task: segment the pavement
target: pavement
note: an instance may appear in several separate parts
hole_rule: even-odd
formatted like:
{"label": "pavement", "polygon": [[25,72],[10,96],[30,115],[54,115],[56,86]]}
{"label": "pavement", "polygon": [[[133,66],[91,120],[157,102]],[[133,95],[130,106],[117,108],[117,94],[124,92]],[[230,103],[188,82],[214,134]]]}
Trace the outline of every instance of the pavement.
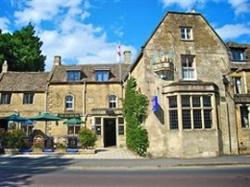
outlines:
{"label": "pavement", "polygon": [[[40,167],[54,167],[53,163],[57,162],[58,163],[63,163],[67,160],[67,168],[76,169],[156,169],[188,167],[222,167],[231,166],[250,167],[250,155],[232,156],[223,156],[211,158],[201,158],[183,159],[171,158],[153,159],[143,158],[138,156],[126,149],[108,148],[110,149],[98,149],[96,154],[76,154],[58,155],[54,154],[32,155],[0,155],[0,167],[22,167],[22,163],[27,163],[28,159],[30,163],[34,163]],[[54,162],[49,162],[52,164],[43,164],[49,161],[49,160]],[[15,165],[16,162],[20,163],[19,165]],[[23,165],[25,168],[27,165]]]}

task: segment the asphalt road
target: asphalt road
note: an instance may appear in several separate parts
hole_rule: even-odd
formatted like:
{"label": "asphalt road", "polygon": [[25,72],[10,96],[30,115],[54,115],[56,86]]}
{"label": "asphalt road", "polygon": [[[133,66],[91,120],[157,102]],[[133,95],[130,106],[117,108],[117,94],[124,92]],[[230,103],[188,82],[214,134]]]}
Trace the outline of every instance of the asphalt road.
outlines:
{"label": "asphalt road", "polygon": [[[86,160],[68,159],[57,157],[52,157],[30,158],[26,157],[22,158],[12,157],[0,157],[0,187],[38,186],[42,187],[55,186],[55,187],[76,186],[92,187],[99,186],[106,187],[117,186],[122,187],[126,186],[145,187],[176,187],[180,186],[191,187],[205,186],[209,187],[214,186],[222,187],[225,186],[230,187],[245,186],[250,187],[250,164],[243,165],[213,166],[200,166],[201,161],[212,161],[215,159],[207,160],[202,159],[188,160],[178,160],[179,165],[176,165],[177,160],[166,159],[164,160]],[[234,158],[230,161],[236,160],[240,161],[248,158]],[[224,160],[226,158],[216,158],[216,162]],[[194,161],[199,166],[192,167]],[[185,166],[183,165],[188,163],[192,163]]]}
{"label": "asphalt road", "polygon": [[194,168],[188,167],[184,168],[156,169],[151,170],[149,169],[138,170],[126,169],[121,170],[111,169],[100,169],[96,170],[92,169],[80,169],[69,167],[70,168],[60,166],[54,167],[27,168],[15,166],[10,167],[0,168],[0,187],[35,186],[43,187],[41,186],[66,187],[76,186],[93,187],[97,186],[108,187],[114,186],[125,187],[168,187],[166,186],[175,187],[181,186],[190,187],[202,186],[207,187],[215,186],[222,187],[234,187],[243,186],[250,187],[250,167],[239,166],[237,167],[204,167]]}

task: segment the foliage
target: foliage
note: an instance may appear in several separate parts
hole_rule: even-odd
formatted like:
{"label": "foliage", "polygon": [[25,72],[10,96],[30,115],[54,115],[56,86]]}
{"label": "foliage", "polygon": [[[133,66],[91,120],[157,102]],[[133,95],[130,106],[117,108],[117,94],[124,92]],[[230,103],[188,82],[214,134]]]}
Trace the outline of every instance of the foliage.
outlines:
{"label": "foliage", "polygon": [[15,148],[19,149],[25,147],[26,145],[24,140],[25,134],[22,130],[12,130],[12,131],[4,133],[3,143],[4,147],[9,148]]}
{"label": "foliage", "polygon": [[97,137],[95,133],[89,129],[85,127],[81,129],[79,135],[80,142],[82,147],[85,149],[90,148],[95,146],[95,143],[97,139]]}
{"label": "foliage", "polygon": [[66,149],[66,145],[62,143],[57,143],[55,144],[56,148],[57,149]]}
{"label": "foliage", "polygon": [[148,136],[147,132],[141,125],[143,121],[147,116],[147,113],[148,101],[147,97],[136,90],[137,84],[136,85],[136,81],[132,76],[127,82],[125,94],[125,97],[123,105],[123,110],[125,118],[126,124],[126,141],[128,148],[135,152],[141,156],[145,156],[146,154],[147,149],[149,145]]}
{"label": "foliage", "polygon": [[42,54],[41,48],[42,44],[39,37],[35,35],[34,25],[29,24],[25,27],[24,27],[20,30],[16,31],[13,33],[1,33],[1,30],[0,33],[0,73],[1,71],[4,60],[7,60],[8,64],[8,69],[11,71],[44,71],[45,61],[46,57]]}

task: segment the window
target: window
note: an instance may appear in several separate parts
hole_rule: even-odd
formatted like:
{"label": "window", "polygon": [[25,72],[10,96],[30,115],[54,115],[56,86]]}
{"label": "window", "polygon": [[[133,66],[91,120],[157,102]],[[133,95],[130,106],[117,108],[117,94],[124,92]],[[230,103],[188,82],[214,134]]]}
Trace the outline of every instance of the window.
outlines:
{"label": "window", "polygon": [[67,71],[67,81],[79,81],[81,78],[81,72],[79,71]]}
{"label": "window", "polygon": [[109,71],[107,70],[96,70],[96,81],[108,81],[109,79]]}
{"label": "window", "polygon": [[233,61],[244,61],[245,60],[244,49],[231,49],[231,52],[232,56],[231,56]]}
{"label": "window", "polygon": [[[196,129],[201,129],[204,125],[204,128],[210,128],[212,127],[211,102],[211,97],[207,95],[202,96],[196,95],[188,96],[185,95],[181,96],[182,101],[188,97],[192,98],[190,100],[192,103],[191,107],[185,106],[181,106],[183,107],[182,111],[183,123],[183,129],[189,129],[193,128]],[[204,118],[204,124],[203,126],[202,118]],[[192,128],[192,123],[193,123],[193,127]]]}
{"label": "window", "polygon": [[212,109],[211,96],[207,95],[182,95],[181,98],[181,106],[177,106],[177,96],[172,96],[168,98],[169,100],[169,111],[170,125],[170,129],[178,129],[178,107],[181,107],[181,113],[182,125],[183,129],[203,129],[212,128]]}
{"label": "window", "polygon": [[73,111],[74,109],[74,97],[70,95],[69,95],[65,97],[65,107],[66,111]]}
{"label": "window", "polygon": [[116,108],[117,98],[115,95],[110,95],[109,98],[109,108]]}
{"label": "window", "polygon": [[241,92],[241,78],[240,77],[236,77],[234,78],[235,88],[235,94],[240,94]]}
{"label": "window", "polygon": [[170,129],[178,129],[178,117],[177,102],[177,96],[172,96],[168,98],[169,104],[169,119]]}
{"label": "window", "polygon": [[10,104],[11,100],[11,93],[1,93],[0,105],[1,104]]}
{"label": "window", "polygon": [[80,130],[80,125],[76,125],[78,124],[74,125],[69,125],[68,128],[68,135],[75,135],[79,134]]}
{"label": "window", "polygon": [[192,40],[193,39],[192,28],[190,27],[182,27],[180,28],[181,38],[183,40]]}
{"label": "window", "polygon": [[118,120],[118,134],[120,135],[124,135],[124,118],[123,117],[119,117]]}
{"label": "window", "polygon": [[23,96],[23,104],[33,104],[33,101],[34,93],[24,93]]}
{"label": "window", "polygon": [[195,71],[194,60],[194,56],[188,55],[181,55],[182,71],[182,79],[185,80],[194,80],[195,78]]}
{"label": "window", "polygon": [[241,118],[241,122],[242,128],[249,128],[249,122],[248,115],[249,111],[248,110],[248,106],[241,106],[240,109]]}
{"label": "window", "polygon": [[95,127],[96,135],[101,135],[101,118],[100,117],[96,117],[95,120]]}

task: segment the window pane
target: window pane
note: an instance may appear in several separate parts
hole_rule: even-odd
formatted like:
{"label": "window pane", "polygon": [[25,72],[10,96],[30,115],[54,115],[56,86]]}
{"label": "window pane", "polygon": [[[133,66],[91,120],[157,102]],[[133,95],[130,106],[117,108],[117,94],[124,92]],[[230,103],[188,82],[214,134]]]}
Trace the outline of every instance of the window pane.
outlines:
{"label": "window pane", "polygon": [[120,135],[124,135],[124,126],[123,125],[119,125],[118,130],[118,134]]}
{"label": "window pane", "polygon": [[209,96],[203,96],[203,106],[206,107],[211,107],[211,97]]}
{"label": "window pane", "polygon": [[74,126],[68,126],[68,134],[73,134],[74,132]]}
{"label": "window pane", "polygon": [[177,96],[172,96],[168,98],[169,100],[169,108],[177,108]]}
{"label": "window pane", "polygon": [[204,110],[204,118],[205,128],[211,128],[212,126],[212,111],[210,110]]}
{"label": "window pane", "polygon": [[67,74],[67,80],[70,81],[76,81],[80,80],[81,76],[81,72],[79,71],[68,71]]}
{"label": "window pane", "polygon": [[242,128],[249,128],[248,112],[248,107],[246,106],[241,106],[240,109],[241,116],[241,120]]}
{"label": "window pane", "polygon": [[194,128],[200,128],[198,129],[202,128],[202,123],[201,110],[193,110],[193,116]]}
{"label": "window pane", "polygon": [[96,135],[101,135],[101,126],[100,125],[96,125],[95,127],[96,133]]}
{"label": "window pane", "polygon": [[96,72],[96,81],[108,81],[109,79],[109,71],[105,70],[99,70],[97,71]]}
{"label": "window pane", "polygon": [[76,125],[75,128],[75,134],[79,134],[80,130],[80,126],[78,125]]}
{"label": "window pane", "polygon": [[10,104],[11,98],[11,94],[9,93],[3,93],[2,92],[1,97],[0,103],[3,104]]}
{"label": "window pane", "polygon": [[33,98],[34,94],[32,93],[24,93],[23,98],[23,104],[32,104],[33,102]]}
{"label": "window pane", "polygon": [[240,77],[236,77],[234,78],[235,82],[235,92],[236,94],[240,94],[241,92],[241,78]]}
{"label": "window pane", "polygon": [[119,117],[118,120],[118,124],[124,124],[124,118],[123,117]]}
{"label": "window pane", "polygon": [[236,49],[232,49],[231,52],[232,52],[232,56],[233,60],[244,60],[245,59],[244,56],[244,50]]}
{"label": "window pane", "polygon": [[109,95],[109,108],[116,108],[116,96],[115,95],[111,95],[110,97]]}
{"label": "window pane", "polygon": [[190,110],[182,110],[182,115],[183,125],[183,129],[191,129],[191,119]]}
{"label": "window pane", "polygon": [[190,96],[181,96],[182,106],[183,107],[190,107]]}
{"label": "window pane", "polygon": [[177,110],[171,110],[173,111],[169,111],[169,115],[170,129],[178,129],[178,114]]}
{"label": "window pane", "polygon": [[96,119],[95,117],[95,124],[99,124],[100,126],[101,122],[101,118],[97,117]]}
{"label": "window pane", "polygon": [[194,96],[193,95],[192,100],[193,107],[201,107],[200,98],[200,96]]}

